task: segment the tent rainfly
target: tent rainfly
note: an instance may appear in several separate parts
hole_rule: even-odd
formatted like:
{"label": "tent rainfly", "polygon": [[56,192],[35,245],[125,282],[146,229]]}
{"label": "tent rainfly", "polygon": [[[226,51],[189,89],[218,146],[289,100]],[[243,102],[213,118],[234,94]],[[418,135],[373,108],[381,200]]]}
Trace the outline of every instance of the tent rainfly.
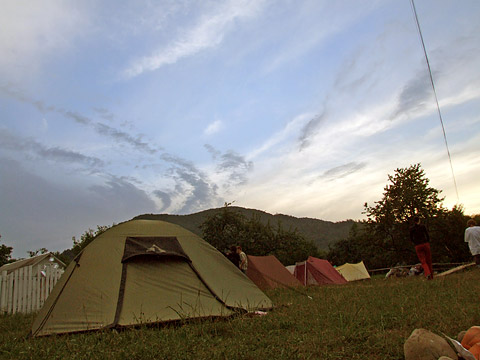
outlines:
{"label": "tent rainfly", "polygon": [[353,281],[366,279],[370,279],[370,276],[362,260],[361,262],[354,264],[347,263],[341,266],[335,268],[348,282]]}
{"label": "tent rainfly", "polygon": [[246,274],[261,290],[276,288],[295,287],[303,285],[283,266],[283,265],[274,255],[264,256],[254,256],[248,255],[248,268]]}
{"label": "tent rainfly", "polygon": [[344,284],[348,282],[345,279],[328,261],[309,256],[306,262],[296,263],[294,274],[297,279],[305,286],[310,285]]}
{"label": "tent rainfly", "polygon": [[50,295],[34,321],[31,332],[31,336],[40,336],[137,325],[200,317],[227,316],[237,311],[252,311],[272,308],[271,300],[249,279],[215,248],[194,234],[179,226],[158,220],[131,220],[115,226],[98,236],[72,261]]}

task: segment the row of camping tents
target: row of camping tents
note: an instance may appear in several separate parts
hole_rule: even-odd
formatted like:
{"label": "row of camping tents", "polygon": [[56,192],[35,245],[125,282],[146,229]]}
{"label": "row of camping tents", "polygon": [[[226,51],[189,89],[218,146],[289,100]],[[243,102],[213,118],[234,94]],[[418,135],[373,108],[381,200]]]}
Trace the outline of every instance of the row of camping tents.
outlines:
{"label": "row of camping tents", "polygon": [[315,285],[344,284],[350,281],[369,279],[370,276],[363,262],[352,264],[348,263],[336,268],[334,267],[326,260],[313,257],[309,257],[306,261],[297,263],[293,265],[285,267],[281,263],[274,255],[264,256],[250,256],[249,254],[247,275],[259,288],[264,290],[281,287],[291,287]]}
{"label": "row of camping tents", "polygon": [[[261,289],[282,285],[287,286],[311,284],[314,280],[318,283],[330,283],[346,282],[345,275],[341,275],[325,260],[311,258],[295,266],[294,276],[274,257],[250,257],[248,275],[244,274],[220,252],[201,238],[180,226],[157,220],[132,220],[114,226],[95,238],[69,265],[40,310],[32,325],[31,336],[40,336],[114,328],[119,328],[137,325],[183,320],[191,318],[221,317],[243,312],[254,313],[260,310],[270,310],[274,305]],[[328,280],[335,274],[335,280]],[[329,266],[329,271],[322,270]]]}

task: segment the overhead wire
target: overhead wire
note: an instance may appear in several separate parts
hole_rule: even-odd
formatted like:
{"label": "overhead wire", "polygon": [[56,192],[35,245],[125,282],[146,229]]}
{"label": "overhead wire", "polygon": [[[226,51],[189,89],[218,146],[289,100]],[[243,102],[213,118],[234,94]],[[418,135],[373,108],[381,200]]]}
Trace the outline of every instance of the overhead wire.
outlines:
{"label": "overhead wire", "polygon": [[420,25],[415,5],[414,0],[411,0],[411,4],[415,19],[425,58],[427,66],[431,84],[433,91],[439,118],[441,125],[442,130],[448,157],[452,175],[455,190],[457,199],[457,202],[459,202],[459,195],[453,167],[451,156],[449,149],[446,133],[441,112],[438,99],[433,77],[429,60]]}

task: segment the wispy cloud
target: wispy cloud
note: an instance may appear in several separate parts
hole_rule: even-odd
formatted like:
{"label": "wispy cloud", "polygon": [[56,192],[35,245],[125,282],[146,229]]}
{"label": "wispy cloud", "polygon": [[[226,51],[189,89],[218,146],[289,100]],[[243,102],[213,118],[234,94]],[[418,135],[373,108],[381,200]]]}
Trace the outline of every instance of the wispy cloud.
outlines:
{"label": "wispy cloud", "polygon": [[204,134],[209,136],[219,132],[221,129],[223,124],[222,123],[220,120],[215,120],[214,122],[210,123],[204,131]]}
{"label": "wispy cloud", "polygon": [[266,140],[257,148],[248,153],[246,157],[248,159],[255,159],[259,157],[263,154],[267,154],[275,148],[281,146],[286,142],[288,142],[293,139],[297,140],[299,136],[299,133],[301,133],[307,124],[315,117],[310,113],[304,113],[294,117],[292,120],[288,121],[286,125],[281,129],[275,133]]}
{"label": "wispy cloud", "polygon": [[[160,194],[162,200],[173,199],[181,206],[177,212],[180,213],[189,213],[204,209],[218,204],[220,200],[217,193],[218,186],[210,180],[207,174],[200,170],[191,162],[180,157],[167,153],[163,153],[160,158],[171,165],[168,173],[164,174],[174,180],[175,184],[174,188],[169,191],[155,192],[156,197]],[[168,198],[164,195],[167,194]]]}
{"label": "wispy cloud", "polygon": [[153,193],[157,198],[161,200],[162,204],[162,205],[159,210],[160,212],[165,210],[169,208],[171,206],[172,202],[170,194],[167,193],[163,191],[158,190],[154,190]]}
{"label": "wispy cloud", "polygon": [[299,137],[299,149],[302,150],[310,144],[310,138],[316,134],[321,126],[326,120],[328,115],[326,110],[314,117],[302,128],[301,133]]}
{"label": "wispy cloud", "polygon": [[247,180],[247,175],[253,168],[253,161],[247,161],[245,157],[231,150],[224,153],[221,157],[220,163],[218,165],[218,169],[220,172],[224,172],[228,174],[228,182],[224,184],[224,187],[229,188],[227,187],[245,184]]}
{"label": "wispy cloud", "polygon": [[154,210],[156,207],[153,201],[144,190],[140,189],[125,179],[117,176],[109,175],[104,184],[100,185],[94,185],[89,188],[90,191],[94,193],[96,197],[105,200],[112,208],[121,213],[131,213],[133,208],[136,211],[141,211],[146,212]]}
{"label": "wispy cloud", "polygon": [[365,168],[367,164],[363,162],[358,163],[356,162],[352,162],[332,168],[324,172],[322,176],[323,178],[339,180],[337,179],[342,178],[355,173]]}
{"label": "wispy cloud", "polygon": [[190,213],[211,207],[218,200],[217,195],[217,186],[208,182],[208,180],[198,172],[196,173],[184,170],[179,168],[180,169],[176,169],[176,177],[186,185],[184,188],[186,197],[180,210],[179,213]]}
{"label": "wispy cloud", "polygon": [[221,155],[221,152],[213,147],[213,146],[209,144],[205,144],[204,146],[206,150],[210,153],[214,161],[215,160]]}
{"label": "wispy cloud", "polygon": [[[142,140],[143,136],[139,134],[133,135],[119,129],[103,123],[93,121],[92,119],[80,113],[51,105],[39,100],[31,98],[11,85],[0,86],[0,91],[9,96],[19,101],[32,105],[38,110],[43,113],[53,112],[62,115],[67,118],[72,120],[76,123],[89,127],[94,130],[97,134],[107,137],[121,144],[127,144],[137,150],[151,154],[158,152],[161,148],[152,146],[146,142]],[[102,112],[108,114],[108,116],[113,115],[103,108]]]}
{"label": "wispy cloud", "polygon": [[85,165],[92,171],[96,171],[104,166],[104,162],[100,158],[85,155],[78,152],[58,147],[48,147],[31,138],[25,138],[12,134],[6,129],[2,129],[0,132],[0,148],[7,150],[33,155],[48,161],[62,162],[69,164],[75,163]]}
{"label": "wispy cloud", "polygon": [[133,136],[123,131],[117,129],[105,124],[101,123],[97,123],[93,126],[98,133],[109,137],[120,143],[130,144],[133,147],[144,152],[152,154],[156,153],[158,150],[153,148],[147,143],[142,140],[142,135]]}
{"label": "wispy cloud", "polygon": [[215,176],[221,188],[228,191],[229,189],[237,186],[246,184],[248,179],[248,175],[254,170],[254,162],[244,155],[242,155],[232,150],[229,150],[223,153],[207,143],[205,147],[212,156],[215,163]]}
{"label": "wispy cloud", "polygon": [[[295,7],[295,11],[283,27],[285,32],[274,57],[268,63],[266,67],[266,72],[273,72],[298,59],[314,49],[321,48],[332,38],[337,34],[345,31],[360,20],[359,19],[367,15],[382,2],[372,1],[367,4],[363,3],[348,3],[348,10],[345,9],[346,4],[341,2],[320,2],[316,1],[308,2],[292,2],[291,6]],[[317,15],[314,17],[309,15],[313,13]],[[297,40],[302,37],[302,41]]]}
{"label": "wispy cloud", "polygon": [[102,118],[109,121],[113,121],[115,117],[113,113],[111,113],[108,109],[102,108],[93,108],[93,110],[99,114]]}
{"label": "wispy cloud", "polygon": [[402,115],[408,115],[411,111],[415,112],[424,108],[427,101],[433,102],[433,92],[427,72],[425,70],[420,72],[414,77],[404,86],[398,98],[398,105],[392,116],[392,120]]}
{"label": "wispy cloud", "polygon": [[219,6],[210,13],[203,16],[196,25],[192,27],[182,35],[171,43],[161,47],[152,54],[135,60],[123,73],[125,77],[129,78],[137,76],[148,71],[153,71],[165,65],[172,64],[183,58],[194,55],[203,50],[217,46],[222,42],[227,33],[231,31],[234,26],[236,21],[255,16],[261,10],[263,1],[261,0],[241,0],[239,1],[229,1]]}

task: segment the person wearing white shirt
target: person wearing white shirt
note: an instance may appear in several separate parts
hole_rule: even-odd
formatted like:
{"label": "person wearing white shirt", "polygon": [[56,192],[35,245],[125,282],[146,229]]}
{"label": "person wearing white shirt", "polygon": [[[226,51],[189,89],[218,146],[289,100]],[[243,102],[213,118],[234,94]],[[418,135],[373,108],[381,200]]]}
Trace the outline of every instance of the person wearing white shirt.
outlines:
{"label": "person wearing white shirt", "polygon": [[473,218],[467,221],[467,228],[465,231],[465,242],[467,242],[469,246],[471,254],[474,258],[477,267],[480,267],[480,226],[476,226],[476,222]]}

